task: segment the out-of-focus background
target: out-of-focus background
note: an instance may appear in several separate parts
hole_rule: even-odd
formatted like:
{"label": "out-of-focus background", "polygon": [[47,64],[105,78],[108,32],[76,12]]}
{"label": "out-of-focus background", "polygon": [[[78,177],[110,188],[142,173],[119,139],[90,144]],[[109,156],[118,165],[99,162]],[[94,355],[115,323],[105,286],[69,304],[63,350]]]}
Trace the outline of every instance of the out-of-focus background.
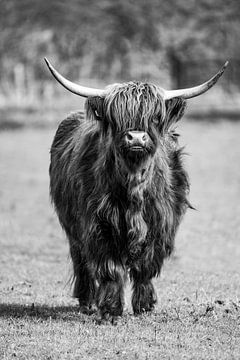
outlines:
{"label": "out-of-focus background", "polygon": [[43,59],[45,55],[62,74],[73,81],[88,85],[103,86],[113,82],[131,80],[148,80],[170,89],[192,86],[205,81],[217,71],[227,59],[231,62],[219,85],[202,101],[194,100],[194,116],[199,118],[210,112],[213,117],[222,111],[235,119],[240,108],[239,92],[240,82],[240,48],[239,44],[240,4],[238,0],[183,0],[179,1],[141,0],[136,1],[122,0],[51,0],[47,1],[31,0],[0,0],[0,72],[1,76],[0,89],[0,127],[40,124],[55,122],[62,109],[81,104],[81,100],[67,93],[52,78],[46,68]]}
{"label": "out-of-focus background", "polygon": [[[16,0],[0,0],[0,358],[5,360],[16,359],[58,360],[63,359],[125,359],[240,359],[240,244],[240,44],[240,0]],[[48,188],[49,149],[58,124],[72,111],[83,108],[83,100],[67,91],[54,80],[42,59],[46,56],[63,75],[73,81],[84,85],[101,87],[113,82],[145,79],[168,89],[173,89],[197,85],[209,79],[229,59],[229,66],[217,84],[205,94],[189,100],[186,113],[178,125],[180,145],[185,147],[184,163],[189,174],[191,184],[190,201],[197,210],[188,210],[177,235],[175,253],[165,264],[161,276],[154,281],[159,301],[153,314],[136,317],[132,315],[129,284],[127,290],[126,311],[116,327],[96,325],[94,315],[89,317],[78,313],[77,300],[71,298],[71,287],[68,281],[72,273],[68,245],[49,200]]]}

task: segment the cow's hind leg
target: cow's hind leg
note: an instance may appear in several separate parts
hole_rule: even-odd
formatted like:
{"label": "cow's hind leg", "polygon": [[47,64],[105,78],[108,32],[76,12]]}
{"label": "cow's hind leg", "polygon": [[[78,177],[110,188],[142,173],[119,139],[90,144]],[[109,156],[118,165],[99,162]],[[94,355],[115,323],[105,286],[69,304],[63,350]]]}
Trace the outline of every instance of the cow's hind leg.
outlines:
{"label": "cow's hind leg", "polygon": [[131,270],[130,273],[130,277],[133,282],[132,306],[135,315],[140,314],[144,312],[149,312],[153,310],[155,305],[157,301],[157,297],[152,283],[152,279],[153,278],[148,275],[147,276],[147,271],[141,271]]}
{"label": "cow's hind leg", "polygon": [[74,276],[74,283],[73,296],[78,299],[81,312],[87,314],[91,314],[95,311],[93,306],[95,299],[95,282],[93,278],[90,273],[85,261],[81,254],[80,249],[78,246],[75,245],[70,247],[71,257],[73,262]]}
{"label": "cow's hind leg", "polygon": [[99,310],[99,322],[110,321],[115,324],[117,317],[121,316],[123,311],[124,305],[124,287],[126,279],[126,273],[122,266],[117,265],[111,260],[109,260],[104,264],[97,270],[98,276],[99,285],[98,290],[96,296],[96,303]]}

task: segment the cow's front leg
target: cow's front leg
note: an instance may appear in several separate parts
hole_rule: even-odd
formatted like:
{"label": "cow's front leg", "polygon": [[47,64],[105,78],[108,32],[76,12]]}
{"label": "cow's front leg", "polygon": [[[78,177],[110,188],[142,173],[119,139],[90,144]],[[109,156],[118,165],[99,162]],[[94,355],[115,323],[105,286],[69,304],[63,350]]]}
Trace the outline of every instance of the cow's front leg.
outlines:
{"label": "cow's front leg", "polygon": [[147,277],[147,272],[134,270],[132,269],[130,272],[130,277],[133,282],[132,306],[135,315],[140,314],[144,312],[149,312],[153,310],[155,305],[157,301],[157,297],[152,283],[152,279],[148,276]]}
{"label": "cow's front leg", "polygon": [[80,312],[89,315],[96,311],[93,306],[95,294],[95,282],[87,266],[86,260],[84,258],[81,253],[80,248],[77,243],[74,239],[70,238],[70,252],[73,263],[74,275],[74,287],[73,296],[78,299],[80,308]]}
{"label": "cow's front leg", "polygon": [[97,273],[97,277],[99,285],[96,297],[96,303],[99,310],[99,321],[110,321],[113,323],[116,321],[117,317],[122,315],[123,310],[124,306],[124,287],[126,279],[126,271],[122,266],[118,265],[109,259],[101,264],[98,268]]}

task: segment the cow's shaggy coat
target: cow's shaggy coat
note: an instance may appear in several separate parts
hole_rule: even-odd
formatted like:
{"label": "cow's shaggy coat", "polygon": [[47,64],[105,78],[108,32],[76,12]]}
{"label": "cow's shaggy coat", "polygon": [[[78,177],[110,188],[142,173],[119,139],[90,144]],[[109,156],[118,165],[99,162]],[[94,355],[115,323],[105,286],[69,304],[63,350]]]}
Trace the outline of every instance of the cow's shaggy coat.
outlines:
{"label": "cow's shaggy coat", "polygon": [[[65,231],[69,240],[74,272],[74,296],[78,298],[82,311],[90,311],[92,305],[96,304],[102,318],[114,317],[122,314],[124,303],[124,285],[128,272],[133,285],[132,306],[135,314],[152,310],[157,299],[151,280],[160,273],[164,259],[172,253],[174,245],[174,239],[179,223],[189,204],[187,197],[189,188],[188,177],[182,165],[182,149],[178,146],[177,135],[174,131],[174,126],[183,114],[185,103],[179,97],[165,102],[160,89],[150,84],[130,82],[126,84],[118,84],[110,87],[105,97],[91,97],[87,99],[85,115],[77,113],[71,115],[61,123],[56,133],[51,149],[50,182],[51,196],[61,224]],[[130,131],[140,131],[147,134],[147,144],[141,148],[132,148],[126,141],[126,135]]]}

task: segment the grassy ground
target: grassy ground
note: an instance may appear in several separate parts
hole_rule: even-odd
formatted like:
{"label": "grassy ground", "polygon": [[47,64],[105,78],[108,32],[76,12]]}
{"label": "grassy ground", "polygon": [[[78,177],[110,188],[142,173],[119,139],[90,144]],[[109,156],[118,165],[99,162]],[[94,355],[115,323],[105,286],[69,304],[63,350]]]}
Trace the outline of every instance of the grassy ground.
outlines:
{"label": "grassy ground", "polygon": [[127,309],[123,317],[116,326],[95,324],[95,316],[89,317],[79,314],[76,301],[72,299],[69,281],[71,270],[67,243],[50,204],[48,194],[48,174],[49,150],[54,130],[44,129],[40,130],[6,131],[0,134],[0,359],[181,359],[240,359],[240,353],[240,238],[240,172],[239,168],[240,160],[240,124],[231,122],[209,123],[183,122],[180,127],[181,142],[191,156],[186,156],[185,161],[191,180],[191,201],[198,211],[189,210],[178,233],[175,254],[165,265],[162,276],[155,280],[159,301],[154,314],[134,317],[130,305],[130,286],[127,287]]}

